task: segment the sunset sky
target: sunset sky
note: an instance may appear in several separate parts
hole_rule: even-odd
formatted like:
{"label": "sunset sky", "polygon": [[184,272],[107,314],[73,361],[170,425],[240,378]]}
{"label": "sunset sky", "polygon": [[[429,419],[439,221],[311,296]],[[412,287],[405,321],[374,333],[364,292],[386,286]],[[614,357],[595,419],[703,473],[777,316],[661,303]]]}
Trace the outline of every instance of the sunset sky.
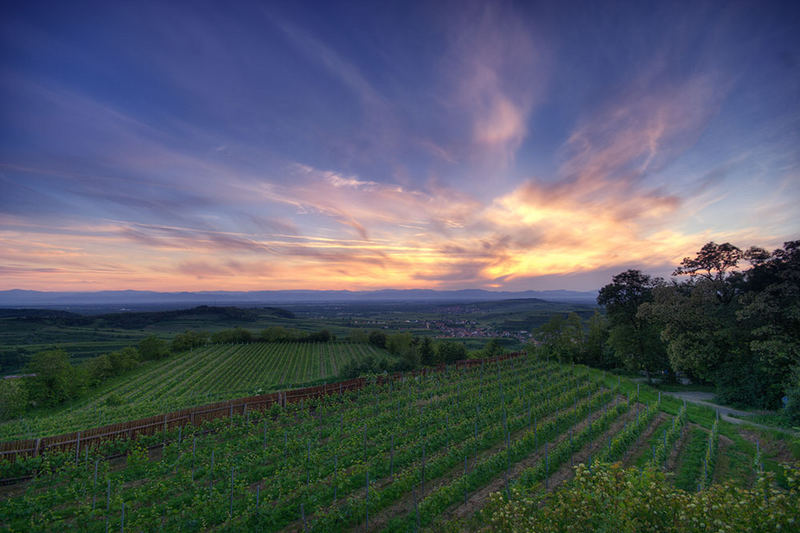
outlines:
{"label": "sunset sky", "polygon": [[797,2],[576,2],[518,3],[418,2],[304,3],[299,2],[4,2],[0,21],[0,289],[75,290],[134,289],[167,290],[369,289],[381,288],[596,289],[627,267],[664,275],[708,241],[773,248],[800,236],[800,14]]}

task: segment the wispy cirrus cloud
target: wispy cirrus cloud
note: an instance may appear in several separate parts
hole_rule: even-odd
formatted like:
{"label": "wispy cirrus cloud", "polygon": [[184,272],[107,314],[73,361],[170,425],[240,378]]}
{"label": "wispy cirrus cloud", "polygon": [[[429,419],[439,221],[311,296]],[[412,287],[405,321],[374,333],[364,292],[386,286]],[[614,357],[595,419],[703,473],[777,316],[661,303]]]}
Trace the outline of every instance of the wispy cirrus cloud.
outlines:
{"label": "wispy cirrus cloud", "polygon": [[561,175],[569,179],[582,179],[588,182],[599,178],[608,181],[618,178],[624,180],[636,179],[659,170],[683,151],[693,145],[711,118],[715,116],[725,95],[723,83],[716,76],[701,74],[667,87],[657,85],[658,79],[623,92],[578,126],[570,135],[563,149],[565,160],[560,170]]}
{"label": "wispy cirrus cloud", "polygon": [[504,3],[487,4],[466,4],[448,27],[449,47],[445,61],[447,75],[445,86],[450,92],[450,99],[457,110],[468,118],[471,135],[469,142],[473,163],[477,154],[491,168],[504,168],[513,157],[528,131],[530,114],[545,92],[550,74],[551,49],[537,37],[537,30]]}
{"label": "wispy cirrus cloud", "polygon": [[252,276],[258,278],[264,278],[272,274],[274,270],[267,261],[257,262],[243,262],[232,260],[222,262],[212,263],[201,261],[186,261],[179,264],[176,269],[179,273],[191,276],[197,279],[204,279],[208,278],[217,279],[224,279],[233,276]]}

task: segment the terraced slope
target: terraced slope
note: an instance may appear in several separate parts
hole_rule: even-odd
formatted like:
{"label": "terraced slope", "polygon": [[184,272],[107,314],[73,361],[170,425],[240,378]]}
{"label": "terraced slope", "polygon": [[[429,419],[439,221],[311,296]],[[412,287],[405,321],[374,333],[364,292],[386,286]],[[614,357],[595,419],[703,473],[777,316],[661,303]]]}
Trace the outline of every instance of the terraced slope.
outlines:
{"label": "terraced slope", "polygon": [[[500,498],[538,500],[572,480],[578,463],[639,462],[652,470],[683,470],[692,487],[714,479],[720,470],[714,467],[718,444],[713,418],[676,400],[639,394],[632,384],[593,370],[520,357],[371,385],[353,391],[232,417],[149,436],[139,441],[106,443],[76,458],[75,452],[22,460],[35,477],[24,485],[9,489],[0,500],[0,530],[53,531],[58,529],[156,531],[394,531],[483,529],[480,510]],[[695,433],[694,442],[687,437],[699,424],[708,422],[714,431]],[[128,457],[109,459],[109,453],[123,451]],[[0,477],[12,467],[0,463]]]}
{"label": "terraced slope", "polygon": [[[51,530],[63,527],[104,531],[106,519],[119,529],[125,503],[125,525],[133,530],[187,530],[239,528],[272,531],[295,528],[328,531],[365,526],[370,514],[375,528],[380,512],[386,525],[399,517],[417,486],[421,494],[439,491],[469,457],[472,463],[470,483],[480,487],[503,469],[506,460],[518,460],[588,417],[594,417],[606,405],[627,409],[627,401],[620,402],[615,393],[592,379],[582,370],[519,359],[492,365],[372,386],[344,397],[328,397],[268,414],[253,413],[246,419],[214,421],[208,428],[216,432],[191,434],[188,426],[179,443],[176,435],[157,436],[169,442],[152,461],[133,444],[133,452],[121,468],[101,457],[103,450],[96,450],[76,463],[74,455],[52,456],[50,464],[62,464],[54,474],[43,474],[31,481],[23,495],[0,502],[0,526],[19,527],[24,520],[26,530]],[[94,478],[95,462],[99,470],[96,484]]]}
{"label": "terraced slope", "polygon": [[108,383],[94,394],[74,404],[50,413],[37,414],[0,425],[0,440],[39,437],[153,415],[190,406],[297,386],[336,377],[341,366],[351,360],[361,360],[370,356],[381,358],[391,357],[387,352],[366,344],[336,343],[257,343],[241,345],[215,345],[173,356],[161,361],[150,362],[133,372]]}

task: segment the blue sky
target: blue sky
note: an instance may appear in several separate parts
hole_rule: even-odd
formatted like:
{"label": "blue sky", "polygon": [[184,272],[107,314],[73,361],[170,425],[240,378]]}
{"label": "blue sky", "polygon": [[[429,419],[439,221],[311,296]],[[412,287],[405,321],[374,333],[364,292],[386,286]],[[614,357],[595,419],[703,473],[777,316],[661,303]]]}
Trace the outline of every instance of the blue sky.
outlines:
{"label": "blue sky", "polygon": [[0,21],[0,287],[52,290],[147,289],[434,288],[595,289],[629,266],[664,275],[710,240],[772,248],[799,236],[800,142],[800,9],[788,2],[416,3],[28,2],[3,6]]}

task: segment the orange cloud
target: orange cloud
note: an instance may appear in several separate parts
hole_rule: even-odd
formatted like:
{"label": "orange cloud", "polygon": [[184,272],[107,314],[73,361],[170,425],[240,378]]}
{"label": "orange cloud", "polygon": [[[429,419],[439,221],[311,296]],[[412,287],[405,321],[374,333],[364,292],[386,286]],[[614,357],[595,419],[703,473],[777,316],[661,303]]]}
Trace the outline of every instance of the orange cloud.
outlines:
{"label": "orange cloud", "polygon": [[[562,147],[559,173],[551,179],[529,179],[492,197],[476,198],[466,189],[443,186],[433,179],[426,187],[414,187],[298,164],[288,165],[279,181],[232,170],[220,164],[191,163],[190,168],[204,171],[203,194],[191,198],[192,212],[169,225],[116,220],[52,227],[6,217],[0,221],[0,288],[77,289],[131,288],[160,290],[425,287],[499,287],[514,280],[591,271],[625,265],[656,266],[675,263],[710,239],[759,244],[750,228],[726,233],[687,230],[678,222],[698,207],[684,197],[648,185],[648,178],[674,159],[703,129],[718,102],[711,79],[698,77],[681,85],[627,96],[581,122]],[[472,67],[472,85],[466,86],[463,102],[480,102],[473,120],[475,140],[513,152],[525,134],[527,115],[533,104],[497,82],[499,65],[486,70],[494,53],[504,47],[491,47]],[[246,206],[241,212],[205,215],[203,208],[218,188],[211,176],[223,176],[227,185],[219,193],[225,204]],[[168,213],[173,204],[158,205],[159,213]],[[140,208],[131,197],[121,203]],[[480,169],[469,179],[481,181]],[[175,205],[186,198],[177,195]]]}

